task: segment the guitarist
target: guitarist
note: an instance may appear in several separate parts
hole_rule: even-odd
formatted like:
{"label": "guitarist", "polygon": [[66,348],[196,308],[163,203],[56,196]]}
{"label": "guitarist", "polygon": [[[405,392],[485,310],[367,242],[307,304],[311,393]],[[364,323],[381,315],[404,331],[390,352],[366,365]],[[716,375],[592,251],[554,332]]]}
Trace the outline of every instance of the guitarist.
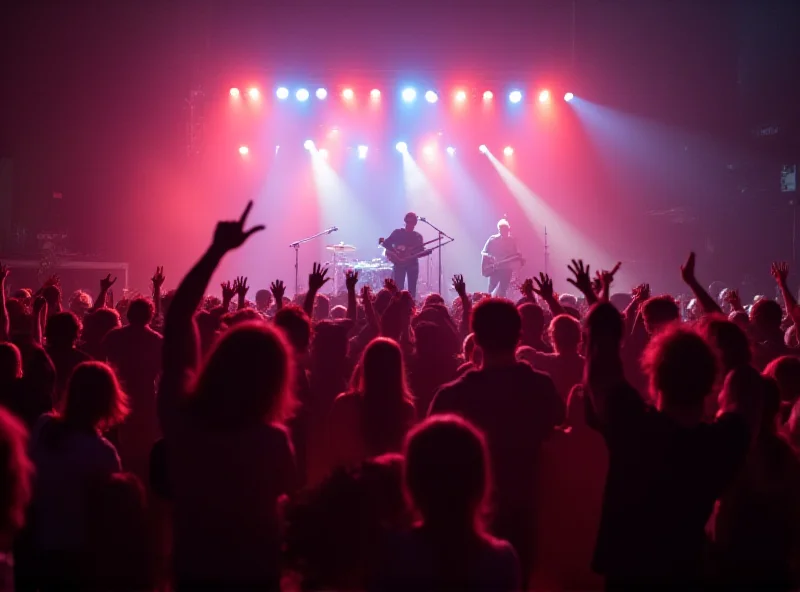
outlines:
{"label": "guitarist", "polygon": [[419,272],[419,259],[416,255],[422,254],[424,247],[424,241],[422,235],[414,230],[417,224],[418,218],[415,213],[410,212],[404,217],[405,227],[394,230],[382,243],[387,250],[387,257],[394,265],[393,278],[399,290],[404,290],[406,277],[408,281],[407,288],[412,297],[416,300],[416,291]]}
{"label": "guitarist", "polygon": [[[510,223],[505,219],[501,219],[497,224],[498,234],[492,235],[487,241],[482,252],[482,257],[490,262],[499,261],[508,257],[518,254],[516,239],[510,235]],[[514,271],[510,268],[501,268],[495,270],[488,278],[488,291],[492,296],[505,298]]]}

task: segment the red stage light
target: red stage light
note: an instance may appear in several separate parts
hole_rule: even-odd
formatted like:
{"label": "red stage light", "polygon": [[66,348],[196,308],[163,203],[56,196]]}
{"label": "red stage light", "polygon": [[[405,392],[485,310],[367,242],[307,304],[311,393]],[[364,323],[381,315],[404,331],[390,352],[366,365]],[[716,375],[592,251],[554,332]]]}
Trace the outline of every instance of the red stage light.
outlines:
{"label": "red stage light", "polygon": [[483,93],[483,100],[486,101],[491,101],[493,98],[493,92],[488,90]]}
{"label": "red stage light", "polygon": [[352,100],[354,97],[354,91],[350,88],[345,88],[342,92],[342,97],[346,100]]}
{"label": "red stage light", "polygon": [[238,88],[234,87],[232,87],[229,92],[231,97],[238,98],[240,95],[240,91]]}
{"label": "red stage light", "polygon": [[253,100],[258,100],[260,97],[260,91],[256,88],[251,88],[246,92],[248,92],[248,96]]}
{"label": "red stage light", "polygon": [[371,99],[375,100],[379,100],[381,96],[381,94],[380,90],[376,89],[372,89],[370,93],[370,95]]}
{"label": "red stage light", "polygon": [[538,99],[540,103],[545,103],[549,102],[551,97],[550,92],[549,90],[545,89],[540,92],[538,96]]}
{"label": "red stage light", "polygon": [[465,102],[467,98],[467,93],[463,90],[458,90],[457,92],[456,90],[454,97],[456,102]]}
{"label": "red stage light", "polygon": [[245,156],[249,154],[249,149],[248,147],[243,145],[244,146],[240,146],[238,150],[240,155]]}

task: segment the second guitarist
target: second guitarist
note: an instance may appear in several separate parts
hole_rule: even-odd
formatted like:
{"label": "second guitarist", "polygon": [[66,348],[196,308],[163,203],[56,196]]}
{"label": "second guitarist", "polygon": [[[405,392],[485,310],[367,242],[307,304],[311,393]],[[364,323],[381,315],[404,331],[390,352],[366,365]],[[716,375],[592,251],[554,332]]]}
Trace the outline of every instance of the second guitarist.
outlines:
{"label": "second guitarist", "polygon": [[419,255],[424,251],[424,241],[422,235],[414,230],[417,224],[418,218],[416,213],[410,212],[404,217],[405,226],[395,230],[382,242],[387,251],[387,256],[394,265],[393,279],[399,289],[403,290],[407,280],[407,288],[412,297],[416,300],[417,290],[417,283],[419,275]]}
{"label": "second guitarist", "polygon": [[[483,267],[491,270],[488,276],[488,292],[495,297],[505,297],[512,278],[513,270],[510,265],[502,265],[503,261],[514,259],[519,254],[515,238],[511,235],[509,222],[502,218],[497,224],[498,234],[492,235],[487,241],[482,251]],[[495,267],[495,263],[500,264]]]}

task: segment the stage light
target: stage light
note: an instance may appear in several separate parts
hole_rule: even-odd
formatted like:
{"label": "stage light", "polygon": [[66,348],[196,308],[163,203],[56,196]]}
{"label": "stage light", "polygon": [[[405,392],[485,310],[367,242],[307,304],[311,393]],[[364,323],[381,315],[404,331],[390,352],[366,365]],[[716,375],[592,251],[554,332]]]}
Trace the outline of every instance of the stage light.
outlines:
{"label": "stage light", "polygon": [[367,155],[368,151],[368,146],[364,145],[360,145],[357,147],[358,157],[361,159],[365,159]]}
{"label": "stage light", "polygon": [[425,93],[425,97],[428,102],[431,103],[435,103],[438,101],[438,97],[437,93],[431,90],[430,90]]}
{"label": "stage light", "polygon": [[240,146],[238,150],[240,155],[245,156],[248,154],[249,154],[249,148],[246,146]]}
{"label": "stage light", "polygon": [[446,148],[447,153],[451,156],[455,155],[456,150],[455,149],[455,148],[451,146]]}
{"label": "stage light", "polygon": [[492,100],[493,98],[493,92],[488,90],[483,93],[483,100],[487,102]]}
{"label": "stage light", "polygon": [[304,88],[302,88],[296,91],[296,99],[302,102],[307,101],[310,95],[309,91]]}
{"label": "stage light", "polygon": [[545,103],[549,102],[551,97],[550,92],[549,90],[545,89],[540,92],[538,96],[538,101],[541,103]]}
{"label": "stage light", "polygon": [[514,153],[514,149],[510,146],[506,146],[503,151],[504,155],[507,156],[512,156]]}
{"label": "stage light", "polygon": [[353,99],[354,97],[354,93],[353,89],[349,88],[345,88],[342,92],[342,96],[345,100],[349,101]]}
{"label": "stage light", "polygon": [[515,91],[510,92],[509,97],[510,102],[515,104],[520,102],[522,99],[522,95],[521,91],[517,90],[513,90]]}
{"label": "stage light", "polygon": [[370,96],[372,100],[379,100],[381,96],[381,93],[379,89],[372,89],[370,93]]}
{"label": "stage light", "polygon": [[234,87],[232,88],[231,88],[229,92],[231,97],[238,98],[240,95],[240,91],[238,88]]}
{"label": "stage light", "polygon": [[258,100],[260,97],[260,91],[256,88],[250,88],[247,92],[250,99],[254,100]]}
{"label": "stage light", "polygon": [[455,92],[454,97],[455,101],[460,103],[465,102],[467,98],[467,93],[463,90],[459,90]]}
{"label": "stage light", "polygon": [[565,92],[564,99],[567,102],[573,101],[574,95],[572,92],[567,92],[566,94]]}
{"label": "stage light", "polygon": [[415,100],[417,94],[415,89],[411,88],[407,88],[402,91],[401,96],[404,101],[409,103]]}
{"label": "stage light", "polygon": [[314,142],[311,140],[306,140],[304,143],[304,148],[309,151],[314,149]]}
{"label": "stage light", "polygon": [[398,142],[396,145],[396,150],[401,153],[406,153],[408,149],[407,143],[403,142]]}
{"label": "stage light", "polygon": [[324,88],[318,88],[315,93],[317,98],[320,100],[322,100],[326,99],[327,95],[328,94],[326,89]]}
{"label": "stage light", "polygon": [[479,146],[479,151],[484,154],[488,153],[488,149],[486,145],[483,144]]}
{"label": "stage light", "polygon": [[435,153],[435,146],[431,145],[426,145],[423,149],[423,154],[427,157],[433,157]]}
{"label": "stage light", "polygon": [[329,154],[327,149],[326,149],[323,148],[318,151],[319,156],[324,159],[327,160]]}
{"label": "stage light", "polygon": [[279,87],[276,91],[276,95],[278,99],[283,100],[287,99],[289,96],[289,91],[287,88],[283,87]]}

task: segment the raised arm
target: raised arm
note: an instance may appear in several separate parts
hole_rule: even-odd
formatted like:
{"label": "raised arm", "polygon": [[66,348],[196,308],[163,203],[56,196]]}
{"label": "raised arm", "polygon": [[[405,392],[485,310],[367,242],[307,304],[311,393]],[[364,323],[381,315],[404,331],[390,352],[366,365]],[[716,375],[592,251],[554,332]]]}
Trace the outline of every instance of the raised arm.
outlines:
{"label": "raised arm", "polygon": [[0,264],[0,342],[8,341],[10,332],[10,323],[6,306],[5,280],[9,273],[8,267]]}
{"label": "raised arm", "polygon": [[166,431],[178,409],[179,397],[188,374],[197,371],[199,356],[197,331],[194,320],[194,315],[205,293],[212,275],[225,254],[240,247],[249,237],[266,227],[258,226],[245,231],[244,226],[252,206],[250,201],[239,220],[218,222],[211,245],[180,283],[174,297],[165,320],[163,350],[163,364],[158,403],[162,430]]}
{"label": "raised arm", "polygon": [[238,300],[237,303],[237,310],[243,310],[246,306],[246,295],[249,290],[247,283],[248,277],[240,276],[235,279],[234,285],[234,289],[237,295]]}
{"label": "raised arm", "polygon": [[347,318],[355,323],[357,320],[357,301],[356,288],[359,277],[358,271],[348,270],[345,273],[345,283],[347,291],[348,300],[347,311]]}
{"label": "raised arm", "polygon": [[270,290],[272,294],[275,301],[276,312],[283,308],[283,300],[285,292],[285,286],[283,280],[277,280],[270,285]]}
{"label": "raised arm", "polygon": [[774,262],[771,267],[771,274],[775,279],[781,292],[783,298],[787,313],[791,318],[798,330],[800,330],[800,325],[798,322],[800,319],[797,302],[790,290],[788,286],[788,278],[789,268],[787,263],[780,263]]}
{"label": "raised arm", "polygon": [[32,316],[31,320],[32,326],[32,338],[34,343],[41,345],[42,341],[42,337],[44,332],[43,328],[46,323],[48,304],[45,298],[41,296],[37,296],[34,300],[32,308]]}
{"label": "raised arm", "polygon": [[[540,272],[539,277],[531,279],[531,288],[532,292],[540,296],[547,304],[551,312],[554,317],[564,313],[565,311],[555,296],[553,288],[553,283],[549,275]],[[536,287],[532,286],[535,282]]]}
{"label": "raised arm", "polygon": [[681,268],[682,279],[692,291],[698,303],[705,314],[712,314],[717,313],[722,314],[722,309],[697,280],[695,276],[695,253],[691,252],[685,264]]}
{"label": "raised arm", "polygon": [[632,290],[632,298],[629,304],[624,311],[623,314],[625,320],[626,334],[630,335],[633,331],[640,314],[641,308],[644,302],[650,298],[650,288],[649,284],[641,284]]}
{"label": "raised arm", "polygon": [[107,277],[100,280],[100,290],[98,295],[94,302],[90,311],[94,311],[105,307],[106,299],[109,290],[117,280],[117,276],[111,279],[111,273],[106,276]]}
{"label": "raised arm", "polygon": [[587,304],[590,306],[598,302],[599,300],[593,288],[590,273],[590,265],[584,266],[583,260],[572,260],[571,265],[568,265],[568,269],[575,277],[566,280],[584,294]]}
{"label": "raised arm", "polygon": [[610,302],[610,289],[615,275],[621,266],[621,262],[617,262],[614,268],[610,271],[604,270],[597,272],[597,276],[600,286],[600,300],[606,302]]}
{"label": "raised arm", "polygon": [[365,310],[365,314],[369,327],[376,334],[380,334],[380,324],[372,304],[372,299],[371,290],[369,285],[364,285],[361,292],[362,302]]}
{"label": "raised arm", "polygon": [[457,293],[461,301],[462,307],[462,317],[460,323],[460,333],[462,337],[466,336],[470,331],[470,326],[472,307],[472,302],[467,292],[465,282],[462,275],[455,275],[453,278],[453,286]]}
{"label": "raised arm", "polygon": [[308,291],[305,298],[303,307],[309,318],[313,318],[313,311],[317,293],[331,278],[327,278],[328,268],[323,266],[319,263],[313,263],[312,272],[309,276],[308,287]]}
{"label": "raised arm", "polygon": [[163,273],[163,266],[161,267],[157,267],[156,271],[151,279],[153,288],[153,299],[156,317],[160,317],[162,313],[162,287],[165,280],[165,277]]}
{"label": "raised arm", "polygon": [[233,287],[230,281],[225,281],[220,284],[222,295],[222,307],[226,313],[230,312],[230,304],[234,296],[236,295],[235,282]]}

